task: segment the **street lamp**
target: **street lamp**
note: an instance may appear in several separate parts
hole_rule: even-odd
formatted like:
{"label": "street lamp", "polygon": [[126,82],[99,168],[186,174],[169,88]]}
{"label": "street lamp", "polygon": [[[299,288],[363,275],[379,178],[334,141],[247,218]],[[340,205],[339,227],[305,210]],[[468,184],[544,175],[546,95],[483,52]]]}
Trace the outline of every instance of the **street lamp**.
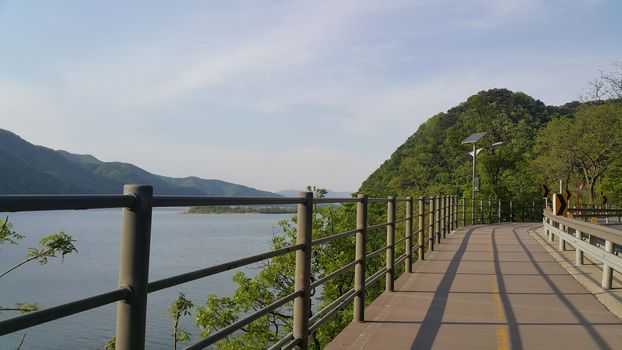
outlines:
{"label": "street lamp", "polygon": [[[471,135],[461,142],[463,144],[467,144],[471,143],[473,146],[473,150],[469,154],[473,157],[472,166],[472,195],[471,199],[472,205],[471,215],[472,225],[474,222],[475,194],[479,189],[480,184],[479,179],[476,175],[476,155],[486,147],[476,148],[476,143],[485,136],[488,132],[481,132],[479,133],[475,133]],[[490,145],[491,147],[495,147],[504,143],[502,142],[496,142]]]}
{"label": "street lamp", "polygon": [[463,144],[467,144],[471,143],[473,145],[473,149],[470,153],[473,158],[472,165],[472,202],[475,198],[475,194],[476,190],[479,190],[479,180],[476,176],[476,155],[484,148],[476,149],[476,143],[488,133],[486,132],[481,132],[479,133],[475,133],[471,135],[461,142]]}

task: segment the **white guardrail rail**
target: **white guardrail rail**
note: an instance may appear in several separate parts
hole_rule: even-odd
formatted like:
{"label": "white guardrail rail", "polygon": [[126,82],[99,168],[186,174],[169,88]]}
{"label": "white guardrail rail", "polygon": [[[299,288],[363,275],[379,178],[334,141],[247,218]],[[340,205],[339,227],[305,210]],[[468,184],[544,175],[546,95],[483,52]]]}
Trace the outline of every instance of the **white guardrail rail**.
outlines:
{"label": "white guardrail rail", "polygon": [[560,251],[564,251],[566,242],[573,246],[576,251],[576,264],[581,266],[584,262],[584,254],[594,262],[603,264],[602,280],[601,285],[603,289],[612,289],[613,271],[622,272],[622,257],[618,255],[622,246],[622,231],[609,227],[555,215],[551,212],[545,210],[543,221],[545,232],[551,242],[554,240],[554,235],[558,237]]}

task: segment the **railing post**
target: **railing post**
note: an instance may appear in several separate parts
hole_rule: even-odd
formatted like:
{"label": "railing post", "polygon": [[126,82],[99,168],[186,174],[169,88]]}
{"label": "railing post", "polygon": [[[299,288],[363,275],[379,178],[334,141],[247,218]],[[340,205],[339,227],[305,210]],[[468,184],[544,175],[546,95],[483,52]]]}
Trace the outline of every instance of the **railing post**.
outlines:
{"label": "railing post", "polygon": [[436,218],[436,224],[435,231],[437,236],[435,237],[437,238],[436,243],[440,243],[442,234],[441,229],[442,214],[441,213],[441,196],[436,196],[435,199],[435,205],[437,209]]}
{"label": "railing post", "polygon": [[357,231],[355,241],[355,261],[357,261],[355,268],[354,285],[355,295],[353,303],[354,322],[364,322],[364,310],[365,304],[364,300],[365,294],[365,281],[366,259],[366,243],[367,227],[368,205],[368,196],[363,194],[358,194],[357,211],[357,222],[356,227]]}
{"label": "railing post", "polygon": [[491,224],[493,219],[492,220],[493,215],[492,210],[492,203],[490,197],[488,200],[488,211],[487,209],[488,215],[488,223]]}
{"label": "railing post", "polygon": [[467,226],[467,204],[466,197],[464,197],[462,198],[463,214],[462,220],[463,222],[463,227]]}
{"label": "railing post", "polygon": [[116,329],[116,348],[122,350],[145,349],[145,343],[148,276],[150,248],[153,187],[144,185],[124,185],[123,194],[135,197],[135,202],[132,208],[124,208],[123,212],[118,282],[120,288],[129,288],[131,292],[130,300],[117,302]]}
{"label": "railing post", "polygon": [[413,219],[413,197],[406,197],[406,221],[405,238],[405,252],[406,256],[405,263],[405,271],[411,274],[412,270],[412,251],[413,229],[414,224]]}
{"label": "railing post", "polygon": [[483,224],[484,222],[484,214],[483,199],[480,199],[479,204],[479,224]]}
{"label": "railing post", "polygon": [[[418,260],[423,261],[425,258],[424,254],[425,248],[424,237],[425,231],[424,233],[425,215],[425,203],[424,199],[421,195],[418,200],[418,208],[419,212],[418,221]],[[411,268],[412,271],[412,265]]]}
{"label": "railing post", "polygon": [[450,222],[449,227],[449,232],[452,232],[454,229],[454,213],[455,215],[454,207],[454,203],[455,199],[453,195],[452,195],[450,196],[449,197],[450,201],[448,202],[450,203],[449,206],[450,213],[449,218]]}
{"label": "railing post", "polygon": [[501,223],[502,221],[502,203],[501,199],[498,199],[498,223]]}
{"label": "railing post", "polygon": [[394,255],[395,249],[394,245],[395,239],[395,221],[396,217],[395,212],[395,206],[396,202],[395,197],[389,195],[387,205],[387,217],[386,240],[386,267],[387,271],[385,274],[385,290],[390,292],[394,292]]}
{"label": "railing post", "polygon": [[433,251],[434,250],[435,240],[436,239],[435,234],[435,197],[431,196],[429,199],[430,206],[429,207],[429,223],[428,227],[429,239],[429,251]]}
{"label": "railing post", "polygon": [[[558,238],[559,238],[558,247],[558,251],[562,251],[561,252],[565,251],[565,237],[563,237],[563,234],[560,234]],[[566,226],[560,224],[560,225],[559,229],[563,232],[566,232]]]}
{"label": "railing post", "polygon": [[[603,272],[602,276],[601,287],[604,289],[610,289],[612,288],[613,276],[613,271],[612,267],[603,262]],[[613,253],[613,242],[609,241],[610,240],[605,240],[605,243],[604,250],[609,253]]]}
{"label": "railing post", "polygon": [[471,199],[471,225],[474,225],[475,223],[475,199],[473,196]]}
{"label": "railing post", "polygon": [[[579,245],[575,245],[575,261],[576,265],[582,265],[584,264],[584,260],[583,251],[579,249]],[[575,238],[580,241],[582,241],[582,234],[580,230],[575,229]]]}
{"label": "railing post", "polygon": [[446,238],[447,224],[447,197],[443,194],[440,198],[441,203],[440,205],[441,211],[440,215],[441,219],[441,230],[442,238],[445,239]]}
{"label": "railing post", "polygon": [[454,209],[453,207],[454,213],[454,219],[453,217],[454,223],[454,229],[458,229],[459,225],[458,216],[458,194],[454,195]]}
{"label": "railing post", "polygon": [[309,323],[311,303],[311,292],[310,288],[311,278],[311,257],[313,202],[313,192],[301,192],[300,197],[304,198],[304,203],[298,204],[297,213],[297,228],[296,243],[304,245],[302,249],[296,251],[295,260],[295,284],[294,289],[297,291],[302,291],[302,295],[294,299],[293,314],[293,335],[295,339],[302,339],[297,348],[303,350],[308,349],[309,327]]}
{"label": "railing post", "polygon": [[509,201],[509,212],[510,218],[509,222],[514,222],[513,217],[513,203],[511,199]]}

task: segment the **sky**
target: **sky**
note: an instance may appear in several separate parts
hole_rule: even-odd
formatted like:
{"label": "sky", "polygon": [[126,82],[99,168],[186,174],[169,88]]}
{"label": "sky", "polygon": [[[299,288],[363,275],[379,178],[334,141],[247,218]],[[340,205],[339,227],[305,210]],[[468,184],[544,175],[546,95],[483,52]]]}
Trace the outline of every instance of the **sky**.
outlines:
{"label": "sky", "polygon": [[304,189],[308,184],[340,191],[353,191],[433,114],[443,112],[483,89],[502,88],[524,92],[553,106],[576,100],[589,81],[622,57],[622,0],[459,0],[261,1],[251,0],[229,1],[22,1],[0,0],[0,126],[35,144],[82,154],[88,153],[104,161],[130,162],[156,174],[178,177],[195,176],[220,179],[266,190]]}

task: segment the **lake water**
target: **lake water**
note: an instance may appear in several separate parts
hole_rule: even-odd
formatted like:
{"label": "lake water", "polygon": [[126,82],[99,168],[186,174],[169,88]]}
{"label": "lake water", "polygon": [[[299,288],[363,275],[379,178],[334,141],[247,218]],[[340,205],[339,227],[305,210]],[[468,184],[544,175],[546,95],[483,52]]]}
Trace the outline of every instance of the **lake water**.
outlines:
{"label": "lake water", "polygon": [[[35,302],[47,307],[117,289],[121,209],[42,212],[1,214],[3,219],[7,214],[15,231],[26,236],[18,245],[0,245],[0,270],[4,270],[23,259],[28,247],[37,247],[40,237],[63,230],[74,237],[78,253],[66,256],[62,265],[60,258],[51,259],[46,266],[31,262],[0,279],[0,305],[7,307],[19,302]],[[149,281],[190,271],[269,250],[272,235],[279,230],[277,221],[291,217],[289,214],[180,215],[184,208],[157,208],[153,214]],[[100,308],[0,337],[0,349],[14,349],[24,333],[28,333],[22,349],[100,349],[115,333],[116,305],[112,304]],[[246,267],[150,294],[148,300],[147,349],[172,349],[172,325],[166,309],[181,291],[197,305],[204,303],[209,293],[226,294],[233,290],[232,275],[240,270],[250,274],[256,273],[257,265]],[[197,339],[198,331],[193,325],[193,315],[182,322],[191,331],[193,339]],[[0,314],[0,318],[8,318],[16,313],[6,312]]]}

